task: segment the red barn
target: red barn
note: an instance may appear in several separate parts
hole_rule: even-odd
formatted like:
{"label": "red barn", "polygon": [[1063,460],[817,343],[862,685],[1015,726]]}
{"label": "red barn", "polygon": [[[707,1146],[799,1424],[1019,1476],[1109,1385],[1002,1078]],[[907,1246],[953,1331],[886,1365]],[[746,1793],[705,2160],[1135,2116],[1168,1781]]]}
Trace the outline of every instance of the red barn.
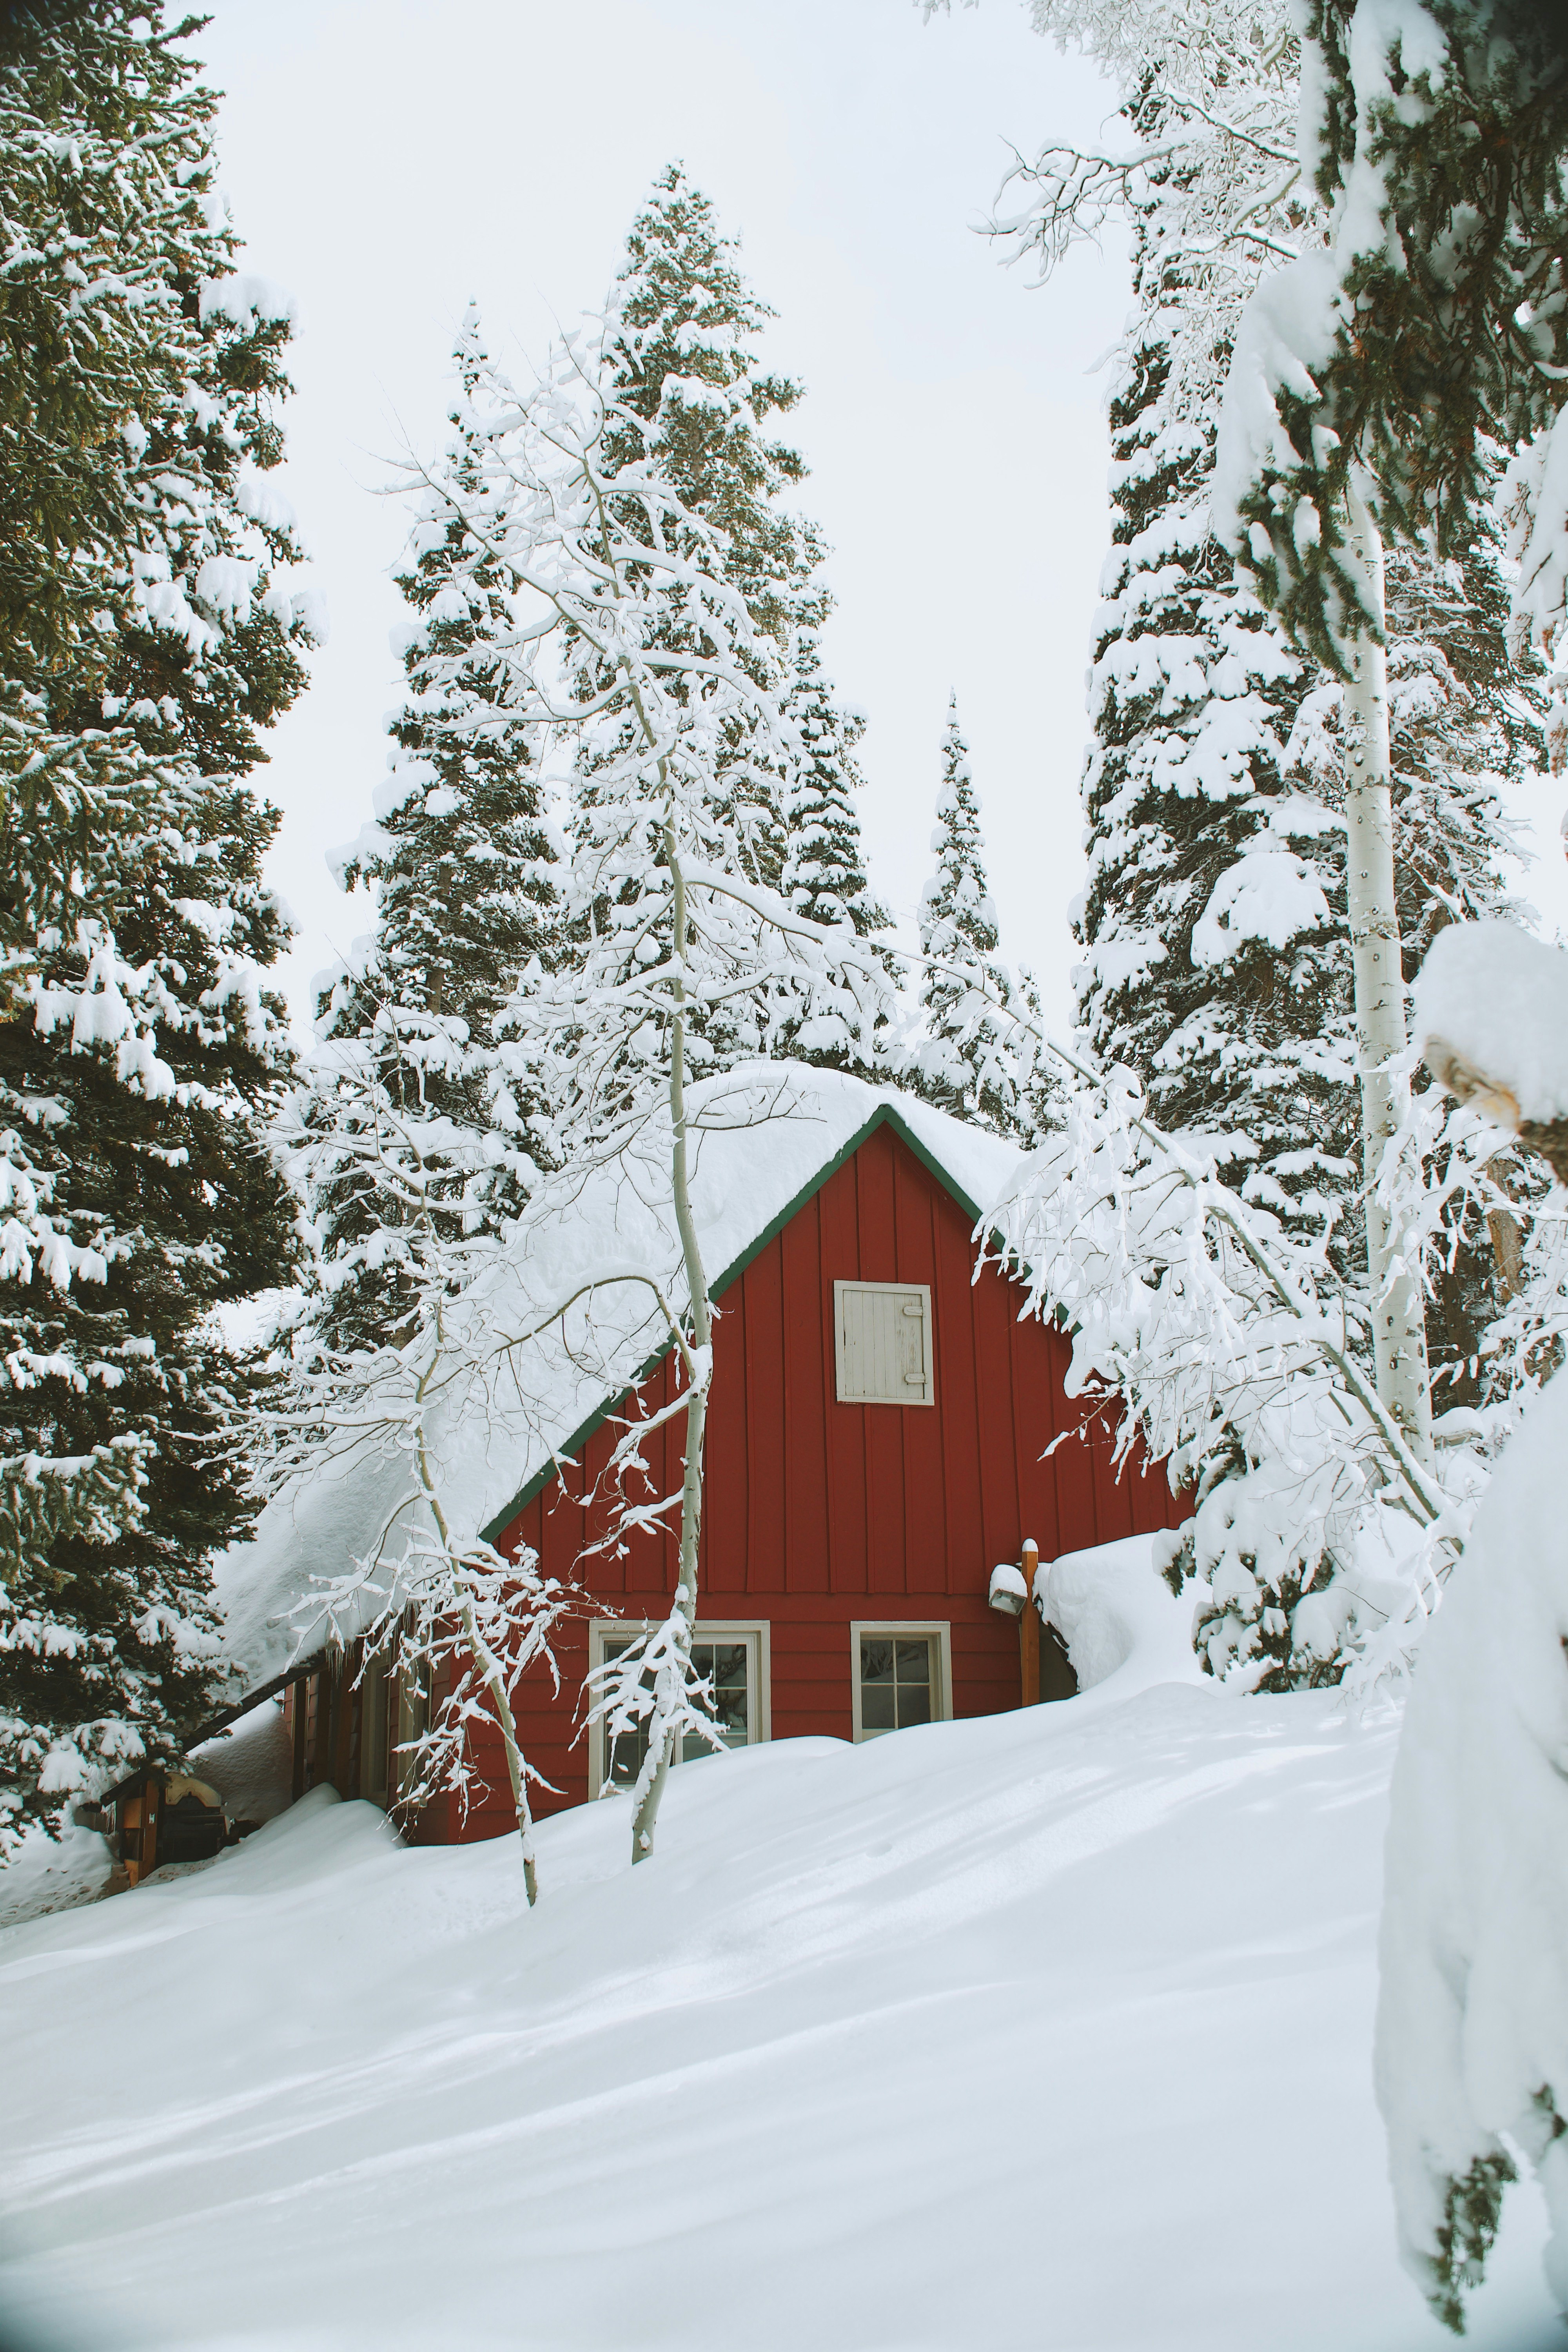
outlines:
{"label": "red barn", "polygon": [[[1064,1395],[1071,1346],[1058,1328],[1019,1314],[1023,1293],[994,1263],[976,1272],[981,1198],[995,1195],[1016,1157],[1008,1146],[924,1107],[836,1075],[802,1074],[788,1117],[705,1138],[693,1184],[719,1312],[707,1443],[698,1644],[728,1745],[814,1734],[857,1739],[916,1721],[1014,1708],[1021,1700],[1019,1627],[987,1601],[991,1571],[1033,1538],[1043,1559],[1173,1524],[1183,1513],[1162,1472],[1114,1471],[1106,1428],[1081,1434],[1082,1407]],[[525,1686],[518,1727],[526,1755],[560,1793],[537,1798],[541,1816],[633,1776],[638,1759],[581,1729],[583,1677],[614,1643],[667,1612],[674,1580],[674,1538],[656,1532],[634,1538],[625,1556],[583,1555],[606,1522],[594,1492],[626,1413],[673,1394],[670,1356],[648,1369],[645,1330],[639,1381],[573,1391],[570,1423],[557,1395],[455,1454],[452,1473],[484,1493],[474,1524],[504,1551],[531,1545],[548,1573],[584,1583],[593,1599],[558,1645],[563,1687]],[[355,1695],[348,1668],[300,1658],[267,1686],[289,1682],[298,1789],[319,1780],[395,1804],[396,1739],[408,1727],[409,1696],[374,1677]],[[437,1800],[411,1828],[422,1842],[486,1837],[514,1828],[498,1734],[479,1754],[492,1796],[461,1816],[456,1800]],[[278,1598],[277,1574],[257,1576],[251,1555],[279,1557],[277,1527],[229,1566],[230,1617],[258,1626],[258,1591]],[[323,1527],[353,1538],[341,1496],[324,1517],[293,1511],[292,1571],[339,1564],[321,1552]],[[656,1491],[679,1488],[680,1419],[648,1443]]]}

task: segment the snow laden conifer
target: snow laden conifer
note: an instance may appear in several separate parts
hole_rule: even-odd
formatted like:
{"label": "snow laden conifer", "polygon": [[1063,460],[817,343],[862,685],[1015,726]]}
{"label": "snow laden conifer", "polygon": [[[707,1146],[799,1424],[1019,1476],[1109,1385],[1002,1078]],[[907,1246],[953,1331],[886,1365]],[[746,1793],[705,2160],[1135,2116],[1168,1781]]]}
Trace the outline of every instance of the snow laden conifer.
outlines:
{"label": "snow laden conifer", "polygon": [[[617,281],[618,336],[610,357],[616,410],[627,421],[614,427],[608,455],[616,464],[653,456],[685,505],[717,533],[724,575],[744,602],[758,649],[742,656],[762,684],[790,646],[805,586],[821,556],[816,537],[782,501],[805,474],[799,451],[771,435],[771,423],[797,405],[802,387],[767,364],[758,346],[773,313],[745,281],[735,240],[724,233],[711,203],[675,161],[662,172],[628,232],[626,260]],[[720,759],[727,791],[749,811],[738,832],[761,879],[776,887],[785,852],[779,768],[763,755],[738,713]],[[592,796],[592,769],[580,765],[578,794]]]}
{"label": "snow laden conifer", "polygon": [[[574,1351],[592,1347],[594,1318],[633,1290],[655,1308],[679,1371],[671,1402],[626,1428],[609,1473],[619,1540],[668,1521],[678,1535],[677,1584],[667,1617],[637,1637],[600,1682],[595,1709],[616,1729],[647,1727],[647,1759],[633,1794],[633,1859],[647,1857],[677,1741],[713,1734],[691,1662],[703,1487],[702,1446],[713,1360],[710,1282],[689,1203],[689,1162],[704,1128],[788,1112],[788,1074],[754,1065],[706,1079],[705,1024],[741,1018],[765,1055],[778,1027],[803,1030],[851,998],[861,1034],[874,1027],[888,992],[877,959],[847,923],[834,931],[801,917],[756,875],[768,812],[733,786],[732,747],[743,740],[777,772],[794,739],[778,704],[790,684],[783,655],[731,572],[731,541],[662,468],[670,419],[666,401],[650,417],[619,397],[627,322],[613,309],[599,330],[566,340],[543,383],[520,392],[492,362],[479,391],[495,421],[478,485],[460,493],[449,478],[428,485],[534,600],[500,651],[512,704],[527,719],[540,766],[576,760],[581,779],[562,910],[578,942],[554,971],[530,970],[509,1007],[504,1063],[513,1081],[548,1109],[541,1127],[555,1177],[523,1211],[510,1245],[521,1263],[557,1202],[607,1168],[660,1204],[680,1274],[674,1286],[664,1265],[601,1264],[571,1288]],[[684,1470],[677,1495],[650,1494],[641,1448],[668,1422],[681,1428]]]}
{"label": "snow laden conifer", "polygon": [[553,870],[556,852],[523,716],[509,704],[509,677],[495,646],[512,628],[516,577],[460,519],[483,473],[485,424],[471,405],[486,356],[478,316],[469,310],[455,352],[459,397],[437,488],[421,494],[399,583],[413,615],[403,656],[408,691],[391,720],[386,781],[377,789],[375,819],[335,862],[345,888],[364,881],[375,890],[377,927],[354,968],[331,979],[321,999],[312,1072],[291,1105],[284,1131],[316,1236],[309,1323],[311,1342],[339,1355],[384,1341],[417,1321],[418,1257],[433,1232],[478,1250],[493,1242],[524,1199],[534,1173],[529,1112],[498,1074],[493,1024],[527,966],[550,964],[556,953]]}
{"label": "snow laden conifer", "polygon": [[[868,882],[856,794],[862,782],[854,756],[865,722],[841,707],[823,669],[820,630],[826,614],[826,595],[818,588],[804,598],[793,650],[793,680],[787,681],[781,706],[791,734],[785,748],[786,767],[777,793],[784,838],[778,887],[797,916],[833,929],[847,924],[860,939],[876,941],[889,929],[889,918]],[[847,998],[838,1011],[819,1015],[807,1033],[785,1021],[781,1026],[773,1050],[819,1066],[844,1067],[865,1058],[868,1042],[857,1034],[858,1003]]]}
{"label": "snow laden conifer", "polygon": [[288,1277],[293,1216],[261,1139],[289,1061],[279,1005],[263,985],[287,926],[259,872],[277,819],[247,789],[264,729],[299,691],[306,607],[274,577],[296,554],[287,510],[271,488],[289,305],[236,266],[237,242],[214,188],[210,95],[153,8],[13,9],[0,27],[0,163],[10,244],[0,415],[8,444],[0,560],[0,736],[6,784],[5,944],[11,1007],[0,1108],[11,1215],[0,1273],[5,1367],[1,1516],[9,1531],[0,1618],[0,1841],[141,1759],[172,1759],[220,1685],[206,1563],[252,1511],[242,1451],[247,1371],[222,1343],[213,1310]]}
{"label": "snow laden conifer", "polygon": [[1124,10],[1042,0],[1037,28],[1086,46],[1123,89],[1122,141],[1093,153],[1048,145],[1023,175],[1030,202],[1001,227],[1046,270],[1113,216],[1132,232],[1135,310],[1110,394],[1113,523],[1090,673],[1091,743],[1084,781],[1089,866],[1079,914],[1079,1021],[1100,1061],[1136,1071],[1163,1125],[1200,1134],[1230,1181],[1321,1245],[1342,1281],[1352,1272],[1343,1227],[1353,1171],[1353,1070],[1337,777],[1302,773],[1293,726],[1311,676],[1210,534],[1208,512],[1217,408],[1233,323],[1256,277],[1256,254],[1297,216],[1289,150],[1295,47],[1284,11],[1220,7],[1199,17],[1156,4]]}
{"label": "snow laden conifer", "polygon": [[926,1035],[913,1052],[912,1073],[922,1095],[950,1113],[1031,1143],[1048,1123],[1044,1065],[1029,1048],[1040,1007],[1026,974],[1018,984],[997,958],[999,933],[986,877],[979,812],[954,694],[942,742],[942,767],[931,846],[938,863],[919,906],[920,999]]}

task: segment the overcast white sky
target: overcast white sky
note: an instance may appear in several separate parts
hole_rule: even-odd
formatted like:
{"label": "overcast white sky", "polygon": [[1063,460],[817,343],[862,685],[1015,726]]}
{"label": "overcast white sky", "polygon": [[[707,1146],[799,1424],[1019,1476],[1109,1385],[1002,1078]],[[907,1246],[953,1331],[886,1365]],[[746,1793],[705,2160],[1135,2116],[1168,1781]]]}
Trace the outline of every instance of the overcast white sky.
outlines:
{"label": "overcast white sky", "polygon": [[[554,326],[603,298],[633,215],[658,169],[679,155],[740,236],[752,281],[779,313],[772,356],[809,390],[792,425],[812,469],[802,500],[836,549],[829,574],[840,604],[828,650],[842,695],[867,712],[865,825],[877,887],[907,920],[927,876],[940,736],[952,688],[971,739],[1007,956],[1039,970],[1054,1021],[1068,1026],[1068,904],[1083,880],[1079,797],[1089,627],[1109,530],[1100,359],[1121,330],[1129,299],[1124,254],[1082,252],[1042,291],[977,234],[1016,145],[1030,152],[1051,132],[1093,140],[1112,101],[1094,74],[1029,33],[1021,0],[994,0],[924,23],[914,0],[221,0],[195,47],[221,90],[221,168],[251,267],[298,299],[288,484],[331,622],[310,688],[274,735],[263,783],[286,814],[270,872],[302,926],[284,978],[302,1026],[313,973],[370,926],[369,907],[335,891],[324,852],[358,832],[386,757],[383,725],[402,677],[387,642],[404,610],[389,575],[405,530],[399,501],[379,494],[400,447],[441,445],[452,333],[468,296],[478,296],[494,347],[540,355]],[[1568,872],[1555,845],[1531,895],[1568,899]]]}

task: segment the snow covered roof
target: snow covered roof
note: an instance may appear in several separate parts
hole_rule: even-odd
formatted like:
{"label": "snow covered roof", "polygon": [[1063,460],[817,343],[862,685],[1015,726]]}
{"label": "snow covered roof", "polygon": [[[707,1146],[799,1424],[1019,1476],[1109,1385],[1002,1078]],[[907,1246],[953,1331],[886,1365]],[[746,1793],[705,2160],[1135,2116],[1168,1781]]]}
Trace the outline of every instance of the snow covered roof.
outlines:
{"label": "snow covered roof", "polygon": [[[455,1539],[494,1538],[666,1349],[666,1328],[645,1283],[617,1276],[652,1276],[679,1309],[686,1297],[669,1190],[667,1139],[650,1138],[646,1158],[597,1171],[521,1227],[458,1307],[447,1352],[451,1367],[425,1418],[426,1440]],[[713,1292],[721,1292],[878,1126],[890,1125],[973,1220],[1005,1188],[1019,1157],[1016,1147],[904,1095],[843,1074],[774,1063],[752,1065],[692,1088],[692,1199],[700,1242]],[[250,1540],[229,1548],[214,1568],[228,1654],[250,1696],[275,1685],[321,1642],[309,1606],[313,1579],[341,1573],[385,1540],[412,1497],[405,1449],[392,1429],[323,1464],[267,1507]],[[591,1277],[601,1288],[525,1345],[514,1345]]]}

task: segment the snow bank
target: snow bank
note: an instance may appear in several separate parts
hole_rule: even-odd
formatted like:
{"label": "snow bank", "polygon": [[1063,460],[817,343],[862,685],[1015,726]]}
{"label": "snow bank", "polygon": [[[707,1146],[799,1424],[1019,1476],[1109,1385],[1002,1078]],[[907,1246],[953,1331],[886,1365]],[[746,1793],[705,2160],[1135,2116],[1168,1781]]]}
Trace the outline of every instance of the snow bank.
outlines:
{"label": "snow bank", "polygon": [[1551,2090],[1560,2114],[1568,2112],[1568,1519],[1563,1504],[1563,1465],[1568,1456],[1568,1378],[1560,1373],[1543,1391],[1503,1455],[1421,1648],[1394,1777],[1381,1948],[1376,2067],[1405,2258],[1423,2284],[1431,2282],[1447,2184],[1498,2151],[1508,2133],[1540,2164],[1554,2231],[1547,2263],[1554,2291],[1568,2307],[1568,2141],[1556,2139],[1537,2095]]}
{"label": "snow bank", "polygon": [[1415,982],[1415,1034],[1424,1041],[1441,1039],[1477,1072],[1508,1088],[1525,1120],[1546,1123],[1568,1115],[1568,956],[1503,920],[1450,925],[1438,934]]}
{"label": "snow bank", "polygon": [[[667,1335],[646,1286],[631,1284],[597,1293],[591,1330],[580,1310],[564,1337],[558,1326],[524,1350],[500,1355],[496,1342],[535,1327],[587,1280],[622,1273],[651,1274],[678,1303],[684,1299],[680,1248],[669,1197],[668,1157],[655,1147],[644,1162],[599,1171],[548,1216],[535,1219],[448,1316],[453,1371],[426,1423],[432,1459],[457,1544],[468,1543],[505,1512],[528,1482],[564,1454],[586,1420],[626,1388]],[[690,1182],[698,1233],[710,1278],[716,1281],[884,1108],[895,1113],[965,1197],[981,1204],[1000,1194],[1019,1160],[1016,1148],[911,1098],[838,1073],[773,1064],[751,1066],[689,1090],[698,1135]],[[266,1509],[251,1539],[219,1557],[214,1578],[226,1628],[226,1646],[249,1689],[261,1687],[320,1639],[307,1612],[312,1578],[340,1573],[367,1552],[409,1488],[402,1448],[391,1439],[326,1464]],[[462,1350],[470,1340],[489,1369],[465,1370]]]}
{"label": "snow bank", "polygon": [[[631,1871],[625,1801],[582,1807],[542,1825],[539,1908],[527,1911],[516,1839],[465,1849],[400,1850],[372,1807],[312,1796],[203,1872],[0,1936],[6,2084],[0,2105],[1,2308],[24,2334],[74,2316],[77,2341],[148,2352],[729,2352],[738,2335],[762,2352],[1436,2352],[1444,2341],[1395,2260],[1382,2137],[1367,2075],[1390,1724],[1356,1726],[1323,1693],[1258,1701],[1172,1686],[1115,1704],[1115,1674],[1081,1700],[846,1744],[805,1738],[691,1763],[672,1777],[654,1861]],[[1531,2212],[1521,2203],[1472,2316],[1469,2352],[1531,2352],[1546,2312]]]}
{"label": "snow bank", "polygon": [[1082,1694],[1115,1679],[1115,1699],[1162,1683],[1200,1683],[1205,1680],[1192,1643],[1193,1604],[1190,1597],[1174,1599],[1153,1566],[1154,1535],[1142,1535],[1063,1555],[1037,1570],[1037,1588],[1047,1620],[1062,1635]]}
{"label": "snow bank", "polygon": [[0,1929],[97,1900],[108,1892],[114,1860],[108,1842],[101,1834],[68,1822],[60,1840],[53,1841],[37,1826],[28,1828],[12,1859],[0,1872]]}

